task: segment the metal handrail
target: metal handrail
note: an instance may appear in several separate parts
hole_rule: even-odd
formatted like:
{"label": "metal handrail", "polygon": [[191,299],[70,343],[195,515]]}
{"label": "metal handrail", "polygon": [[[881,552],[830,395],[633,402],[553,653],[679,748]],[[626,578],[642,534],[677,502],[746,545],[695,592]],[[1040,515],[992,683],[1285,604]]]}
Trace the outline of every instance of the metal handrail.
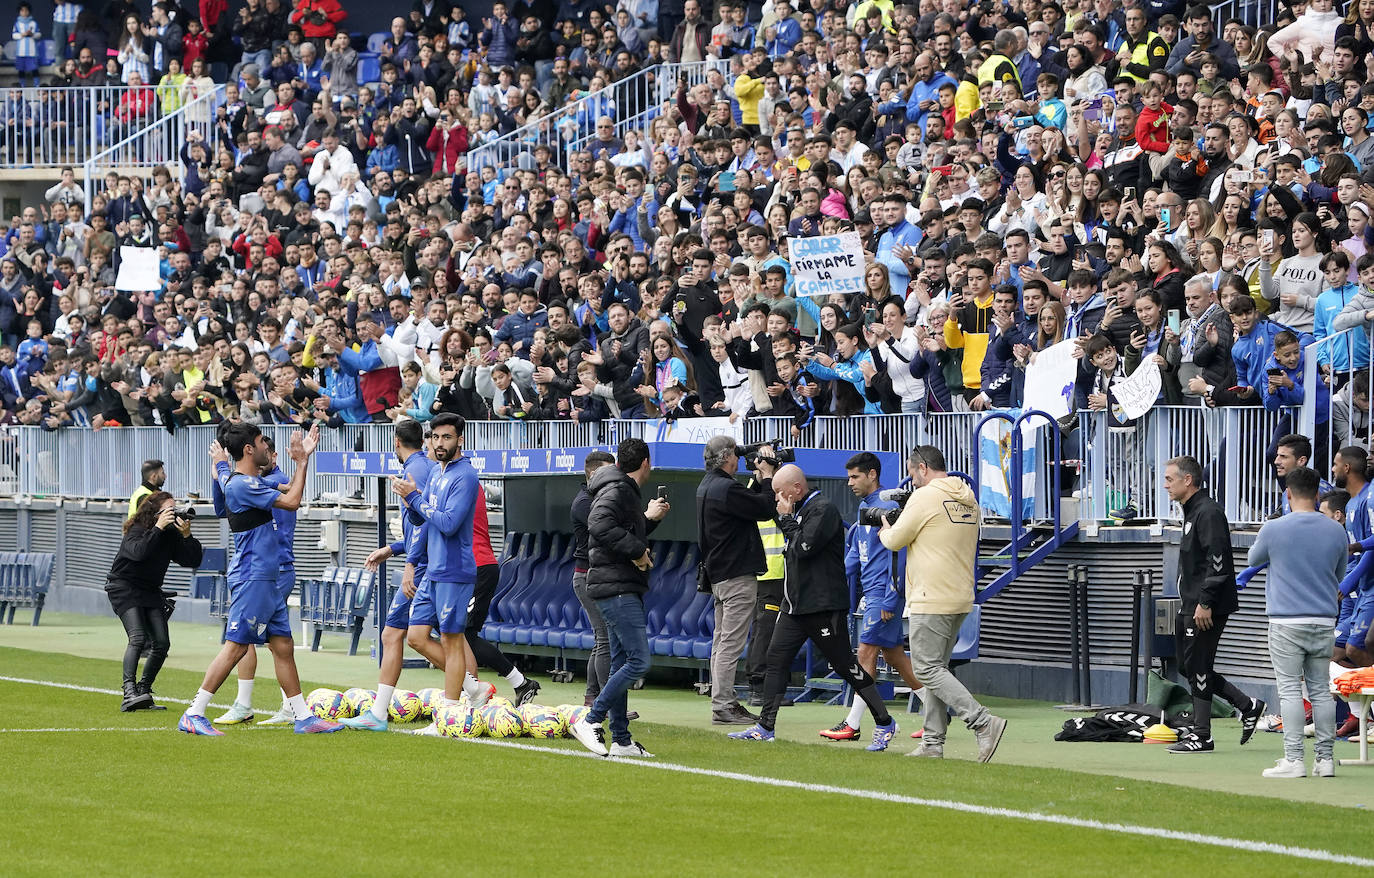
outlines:
{"label": "metal handrail", "polygon": [[[157,167],[173,168],[179,178],[184,172],[180,149],[189,141],[188,132],[199,131],[203,143],[211,144],[216,110],[223,102],[225,87],[218,84],[212,91],[183,105],[176,110],[127,135],[83,162],[87,203],[91,204],[96,192],[96,187],[104,168],[142,168],[150,171]],[[149,85],[148,90],[155,92],[155,88]]]}

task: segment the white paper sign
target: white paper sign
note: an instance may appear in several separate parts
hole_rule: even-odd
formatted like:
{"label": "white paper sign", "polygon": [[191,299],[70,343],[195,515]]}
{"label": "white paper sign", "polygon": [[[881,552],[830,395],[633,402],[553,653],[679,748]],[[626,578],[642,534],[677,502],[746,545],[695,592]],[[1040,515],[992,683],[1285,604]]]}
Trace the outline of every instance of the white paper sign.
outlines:
{"label": "white paper sign", "polygon": [[1152,408],[1159,396],[1162,384],[1162,378],[1158,367],[1152,358],[1145,358],[1130,376],[1112,385],[1112,392],[1128,419],[1136,419],[1141,417]]}
{"label": "white paper sign", "polygon": [[837,235],[804,238],[800,237],[789,238],[789,254],[792,267],[795,293],[799,296],[827,296],[834,293],[854,293],[864,290],[865,260],[861,241],[858,232],[844,232]]}
{"label": "white paper sign", "polygon": [[1027,366],[1023,398],[1023,410],[1039,410],[1057,419],[1066,415],[1072,410],[1074,387],[1079,362],[1074,356],[1074,340],[1066,340],[1037,353],[1034,361]]}
{"label": "white paper sign", "polygon": [[743,418],[739,419],[733,424],[728,417],[706,417],[702,418],[684,418],[669,422],[661,420],[657,422],[654,441],[660,442],[701,444],[718,435],[728,435],[740,443],[744,443]]}
{"label": "white paper sign", "polygon": [[117,276],[116,290],[137,292],[156,291],[162,288],[158,254],[157,249],[125,245],[120,248],[121,261]]}

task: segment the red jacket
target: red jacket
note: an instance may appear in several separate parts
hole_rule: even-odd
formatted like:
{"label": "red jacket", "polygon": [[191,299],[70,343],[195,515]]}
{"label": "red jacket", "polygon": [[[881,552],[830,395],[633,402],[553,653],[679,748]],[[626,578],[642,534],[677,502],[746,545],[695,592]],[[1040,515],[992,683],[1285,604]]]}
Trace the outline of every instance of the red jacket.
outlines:
{"label": "red jacket", "polygon": [[189,71],[192,62],[197,58],[205,57],[208,41],[205,31],[194,36],[188,34],[183,37],[183,69]]}
{"label": "red jacket", "polygon": [[1173,107],[1166,103],[1162,103],[1158,111],[1144,108],[1140,111],[1135,130],[1135,139],[1143,150],[1164,154],[1168,151],[1170,144],[1169,122],[1168,115],[1173,112]]}
{"label": "red jacket", "polygon": [[[232,243],[231,250],[244,258],[245,266],[249,269],[255,268],[249,257],[251,245],[251,241],[246,234],[239,234]],[[283,245],[275,235],[269,235],[264,246],[264,256],[270,256],[279,259],[284,251]]]}
{"label": "red jacket", "polygon": [[434,157],[433,173],[453,174],[459,169],[458,158],[467,151],[469,145],[467,128],[460,122],[456,122],[446,130],[440,125],[436,124],[431,130],[426,143],[426,148]]}
{"label": "red jacket", "polygon": [[[347,17],[347,12],[342,8],[337,0],[298,0],[294,9],[289,16],[289,21],[301,26],[304,36],[308,39],[331,39],[337,32],[336,25]],[[323,22],[318,20],[323,15]]]}

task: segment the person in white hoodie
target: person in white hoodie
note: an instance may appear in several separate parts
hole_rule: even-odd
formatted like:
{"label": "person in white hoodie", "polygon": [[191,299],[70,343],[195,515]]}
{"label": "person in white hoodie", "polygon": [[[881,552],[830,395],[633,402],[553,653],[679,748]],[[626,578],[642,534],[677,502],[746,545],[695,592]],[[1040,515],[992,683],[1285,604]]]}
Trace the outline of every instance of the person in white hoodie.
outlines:
{"label": "person in white hoodie", "polygon": [[893,391],[901,400],[901,411],[908,414],[917,413],[924,414],[927,410],[927,387],[925,378],[913,376],[910,364],[923,355],[921,335],[917,328],[905,326],[906,311],[900,298],[892,297],[881,303],[881,322],[872,324],[867,333],[875,370],[886,371],[891,381]]}
{"label": "person in white hoodie", "polygon": [[1313,59],[1318,48],[1329,52],[1334,43],[1337,29],[1343,18],[1335,11],[1333,0],[1310,0],[1307,9],[1297,20],[1275,32],[1268,40],[1268,46],[1275,56],[1281,57],[1290,45],[1295,46],[1306,59]]}
{"label": "person in white hoodie", "polygon": [[972,611],[975,585],[975,559],[979,537],[980,505],[966,480],[949,474],[943,453],[935,446],[921,445],[912,450],[906,465],[915,490],[894,522],[888,514],[878,534],[883,546],[892,551],[907,549],[906,586],[911,661],[925,703],[922,744],[913,755],[941,759],[949,720],[946,706],[963,719],[978,739],[978,761],[986,762],[993,758],[1007,721],[988,712],[949,670],[948,663],[964,619]]}

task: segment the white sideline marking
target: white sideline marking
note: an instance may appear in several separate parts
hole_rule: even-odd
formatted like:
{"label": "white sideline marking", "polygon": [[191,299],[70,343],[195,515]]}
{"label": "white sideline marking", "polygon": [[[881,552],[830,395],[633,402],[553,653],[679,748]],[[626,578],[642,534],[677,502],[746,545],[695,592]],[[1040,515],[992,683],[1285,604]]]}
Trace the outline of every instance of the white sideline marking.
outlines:
{"label": "white sideline marking", "polygon": [[[122,696],[122,691],[113,689],[88,686],[0,675],[0,682],[7,682],[43,686],[99,694]],[[192,704],[190,700],[167,697],[159,695],[157,701],[186,705]],[[212,703],[208,706],[220,709],[228,709],[233,705],[216,704]]]}
{"label": "white sideline marking", "polygon": [[162,732],[168,731],[168,726],[146,727],[140,728],[126,727],[74,728],[33,728],[29,729],[9,728],[0,728],[0,733],[54,733],[77,732],[151,732],[155,731]]}
{"label": "white sideline marking", "polygon": [[[901,804],[922,806],[980,815],[1191,843],[1256,853],[1276,854],[1309,860],[1370,868],[1374,868],[1374,859],[1322,850],[1131,824],[1108,822],[1064,815],[989,806],[946,799],[933,799],[704,768],[668,762],[627,758],[600,757],[585,750],[562,749],[488,738],[461,738],[452,740],[554,755],[600,760],[628,766],[702,776],[747,783]],[[116,690],[0,675],[1,681],[104,694],[123,694]],[[0,730],[7,732],[122,731],[167,731],[166,726],[148,729],[64,729]],[[190,701],[166,698],[168,702],[186,704]],[[397,732],[418,736],[415,731],[396,729]]]}

